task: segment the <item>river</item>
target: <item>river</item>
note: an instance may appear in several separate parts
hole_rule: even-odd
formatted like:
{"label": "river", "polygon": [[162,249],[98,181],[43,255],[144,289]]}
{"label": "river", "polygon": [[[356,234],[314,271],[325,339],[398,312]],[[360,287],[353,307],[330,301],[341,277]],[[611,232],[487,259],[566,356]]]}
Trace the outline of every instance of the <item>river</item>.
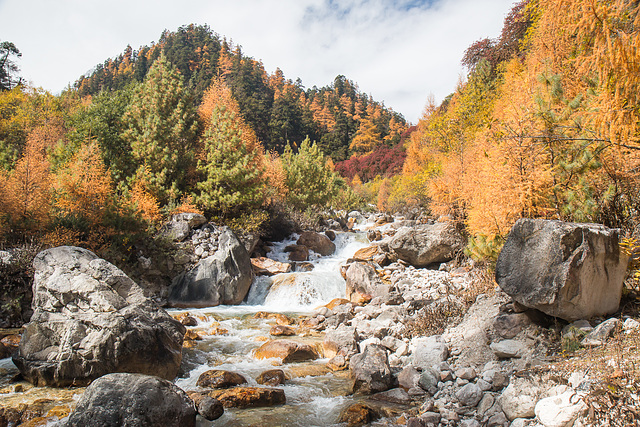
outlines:
{"label": "river", "polygon": [[[368,245],[365,235],[358,233],[338,233],[335,240],[336,248],[334,255],[323,257],[312,254],[310,262],[315,266],[312,271],[279,274],[271,277],[263,276],[257,277],[244,303],[237,306],[221,306],[197,309],[169,310],[172,315],[177,316],[187,312],[198,321],[198,325],[189,328],[202,335],[202,340],[196,341],[196,346],[184,350],[182,375],[174,382],[186,391],[197,390],[196,381],[203,372],[212,369],[228,370],[241,374],[247,379],[249,386],[258,386],[256,379],[261,372],[277,367],[284,370],[288,378],[285,385],[277,387],[284,390],[287,401],[285,405],[264,408],[244,409],[227,409],[222,417],[210,422],[200,418],[199,426],[247,426],[251,425],[270,426],[324,426],[336,424],[342,409],[354,401],[348,396],[352,383],[347,372],[333,373],[325,367],[327,359],[319,359],[315,361],[280,365],[276,359],[258,360],[252,356],[252,352],[270,338],[269,332],[274,320],[254,318],[257,312],[279,313],[295,318],[308,316],[318,307],[345,295],[345,282],[340,273],[340,266],[359,249]],[[284,251],[285,246],[295,242],[294,236],[291,240],[276,243],[267,257],[280,261],[287,262],[287,255]],[[321,333],[306,333],[288,338],[320,347],[322,340]],[[224,334],[209,335],[212,331],[228,331]]]}

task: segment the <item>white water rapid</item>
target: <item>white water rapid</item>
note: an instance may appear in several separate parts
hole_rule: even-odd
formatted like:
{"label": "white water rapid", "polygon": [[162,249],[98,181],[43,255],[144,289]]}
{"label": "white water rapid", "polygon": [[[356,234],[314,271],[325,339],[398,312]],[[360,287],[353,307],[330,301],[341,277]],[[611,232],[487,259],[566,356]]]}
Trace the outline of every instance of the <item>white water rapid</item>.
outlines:
{"label": "white water rapid", "polygon": [[[249,386],[258,386],[255,378],[263,372],[276,367],[284,370],[288,378],[285,385],[276,387],[284,390],[286,397],[286,405],[248,409],[225,409],[225,414],[217,420],[209,422],[201,418],[199,426],[326,426],[336,424],[341,410],[353,400],[346,396],[350,390],[351,380],[344,374],[330,372],[325,366],[327,359],[274,366],[274,359],[258,360],[252,356],[252,351],[270,339],[269,331],[274,321],[253,318],[256,312],[280,313],[294,317],[311,313],[318,307],[334,299],[345,296],[345,282],[340,273],[340,265],[360,248],[368,246],[364,234],[338,233],[335,240],[336,250],[335,255],[323,257],[313,254],[310,261],[314,267],[312,271],[279,274],[271,277],[263,276],[256,278],[244,303],[240,305],[169,311],[174,315],[187,312],[198,321],[198,325],[190,328],[202,335],[203,339],[197,342],[196,348],[184,349],[182,376],[174,382],[185,390],[197,390],[196,381],[203,372],[213,369],[227,370],[239,373],[247,379]],[[287,261],[287,255],[284,251],[285,246],[295,242],[297,235],[290,240],[276,243],[267,257],[283,262]],[[295,336],[290,338],[313,345],[320,345],[321,337],[311,335],[307,337]],[[226,333],[215,335],[207,334],[215,328]]]}

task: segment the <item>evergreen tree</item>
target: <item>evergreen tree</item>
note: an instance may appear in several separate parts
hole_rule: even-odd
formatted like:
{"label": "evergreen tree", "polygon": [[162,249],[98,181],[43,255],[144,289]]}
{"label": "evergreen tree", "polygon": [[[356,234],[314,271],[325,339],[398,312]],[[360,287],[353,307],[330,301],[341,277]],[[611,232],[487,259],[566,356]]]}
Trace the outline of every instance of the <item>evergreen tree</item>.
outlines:
{"label": "evergreen tree", "polygon": [[296,155],[288,144],[283,155],[283,166],[285,170],[286,177],[285,181],[289,191],[287,197],[288,201],[295,207],[299,209],[306,209],[313,206],[318,207],[327,205],[336,194],[341,180],[336,173],[332,171],[318,145],[306,138],[301,144]]}
{"label": "evergreen tree", "polygon": [[162,54],[153,64],[143,84],[138,87],[124,117],[126,128],[123,137],[131,143],[131,153],[137,168],[137,179],[143,179],[151,193],[162,203],[177,199],[185,188],[187,174],[194,160],[193,151],[197,133],[196,111],[189,96],[185,91],[181,76]]}
{"label": "evergreen tree", "polygon": [[211,114],[203,140],[205,161],[199,161],[197,169],[205,178],[196,185],[200,192],[195,198],[196,202],[206,210],[227,217],[233,217],[260,207],[266,199],[266,180],[262,149],[255,135],[239,115],[239,109],[228,88],[218,80],[214,80],[212,87],[207,91],[201,112],[211,109]]}

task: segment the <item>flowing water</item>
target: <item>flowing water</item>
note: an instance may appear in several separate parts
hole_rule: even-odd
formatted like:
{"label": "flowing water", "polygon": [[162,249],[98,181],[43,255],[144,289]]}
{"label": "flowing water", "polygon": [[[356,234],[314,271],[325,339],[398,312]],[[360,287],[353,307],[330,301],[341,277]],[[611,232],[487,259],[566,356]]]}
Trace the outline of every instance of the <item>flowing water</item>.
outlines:
{"label": "flowing water", "polygon": [[[198,325],[189,329],[200,332],[203,338],[195,347],[184,351],[183,375],[174,382],[185,390],[197,390],[196,382],[201,373],[211,369],[227,370],[239,373],[247,379],[249,386],[258,386],[255,378],[265,370],[274,369],[274,359],[268,360],[256,360],[251,353],[268,339],[273,320],[253,318],[257,312],[281,313],[293,317],[309,315],[319,306],[345,295],[345,282],[340,273],[340,265],[360,248],[368,246],[363,234],[339,233],[335,239],[336,254],[326,257],[312,256],[311,263],[315,266],[312,271],[279,274],[271,277],[261,276],[256,279],[244,303],[237,306],[221,306],[208,308],[170,311],[174,315],[187,312],[198,320]],[[210,422],[201,419],[199,426],[324,426],[336,424],[341,410],[353,401],[348,395],[352,382],[346,373],[332,373],[325,366],[327,359],[320,359],[315,361],[275,366],[284,370],[288,378],[284,386],[277,386],[285,391],[287,404],[265,408],[243,409],[227,409],[220,419]],[[291,240],[275,244],[269,257],[279,261],[287,261],[287,255],[283,250],[286,245],[295,242]],[[312,334],[308,336],[295,336],[290,338],[317,346],[321,345],[321,336]],[[205,335],[215,328],[229,332],[222,335]]]}

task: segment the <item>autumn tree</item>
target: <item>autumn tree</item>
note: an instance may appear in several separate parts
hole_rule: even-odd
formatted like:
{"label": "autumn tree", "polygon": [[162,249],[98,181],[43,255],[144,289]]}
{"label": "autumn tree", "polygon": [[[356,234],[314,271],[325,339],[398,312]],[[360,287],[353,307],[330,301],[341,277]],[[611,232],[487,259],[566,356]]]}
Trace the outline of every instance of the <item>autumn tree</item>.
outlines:
{"label": "autumn tree", "polygon": [[224,217],[229,217],[258,208],[264,203],[266,195],[266,183],[263,150],[251,128],[243,120],[239,113],[239,108],[233,97],[229,88],[219,80],[214,80],[212,86],[208,89],[199,112],[207,118],[203,142],[204,153],[196,168],[203,178],[197,185],[199,192],[195,198],[196,203],[207,211],[216,213]]}
{"label": "autumn tree", "polygon": [[15,232],[22,233],[42,232],[48,227],[51,219],[51,181],[50,166],[47,157],[47,151],[52,145],[51,138],[46,129],[40,128],[33,130],[28,137],[26,145],[13,171],[7,174],[6,182],[4,184],[4,212],[7,216],[8,221]]}
{"label": "autumn tree", "polygon": [[124,118],[126,129],[122,135],[131,145],[131,153],[137,168],[136,173],[140,179],[144,178],[150,191],[163,204],[176,199],[185,191],[187,175],[193,164],[193,150],[197,134],[196,111],[184,87],[181,76],[163,54],[152,66],[143,84],[136,89],[131,102],[126,111]]}
{"label": "autumn tree", "polygon": [[83,145],[64,168],[60,168],[53,178],[53,188],[55,192],[55,200],[53,205],[61,222],[79,231],[89,234],[93,234],[93,240],[101,241],[105,236],[110,221],[116,213],[116,208],[114,202],[113,183],[108,169],[104,165],[98,145],[94,140]]}

